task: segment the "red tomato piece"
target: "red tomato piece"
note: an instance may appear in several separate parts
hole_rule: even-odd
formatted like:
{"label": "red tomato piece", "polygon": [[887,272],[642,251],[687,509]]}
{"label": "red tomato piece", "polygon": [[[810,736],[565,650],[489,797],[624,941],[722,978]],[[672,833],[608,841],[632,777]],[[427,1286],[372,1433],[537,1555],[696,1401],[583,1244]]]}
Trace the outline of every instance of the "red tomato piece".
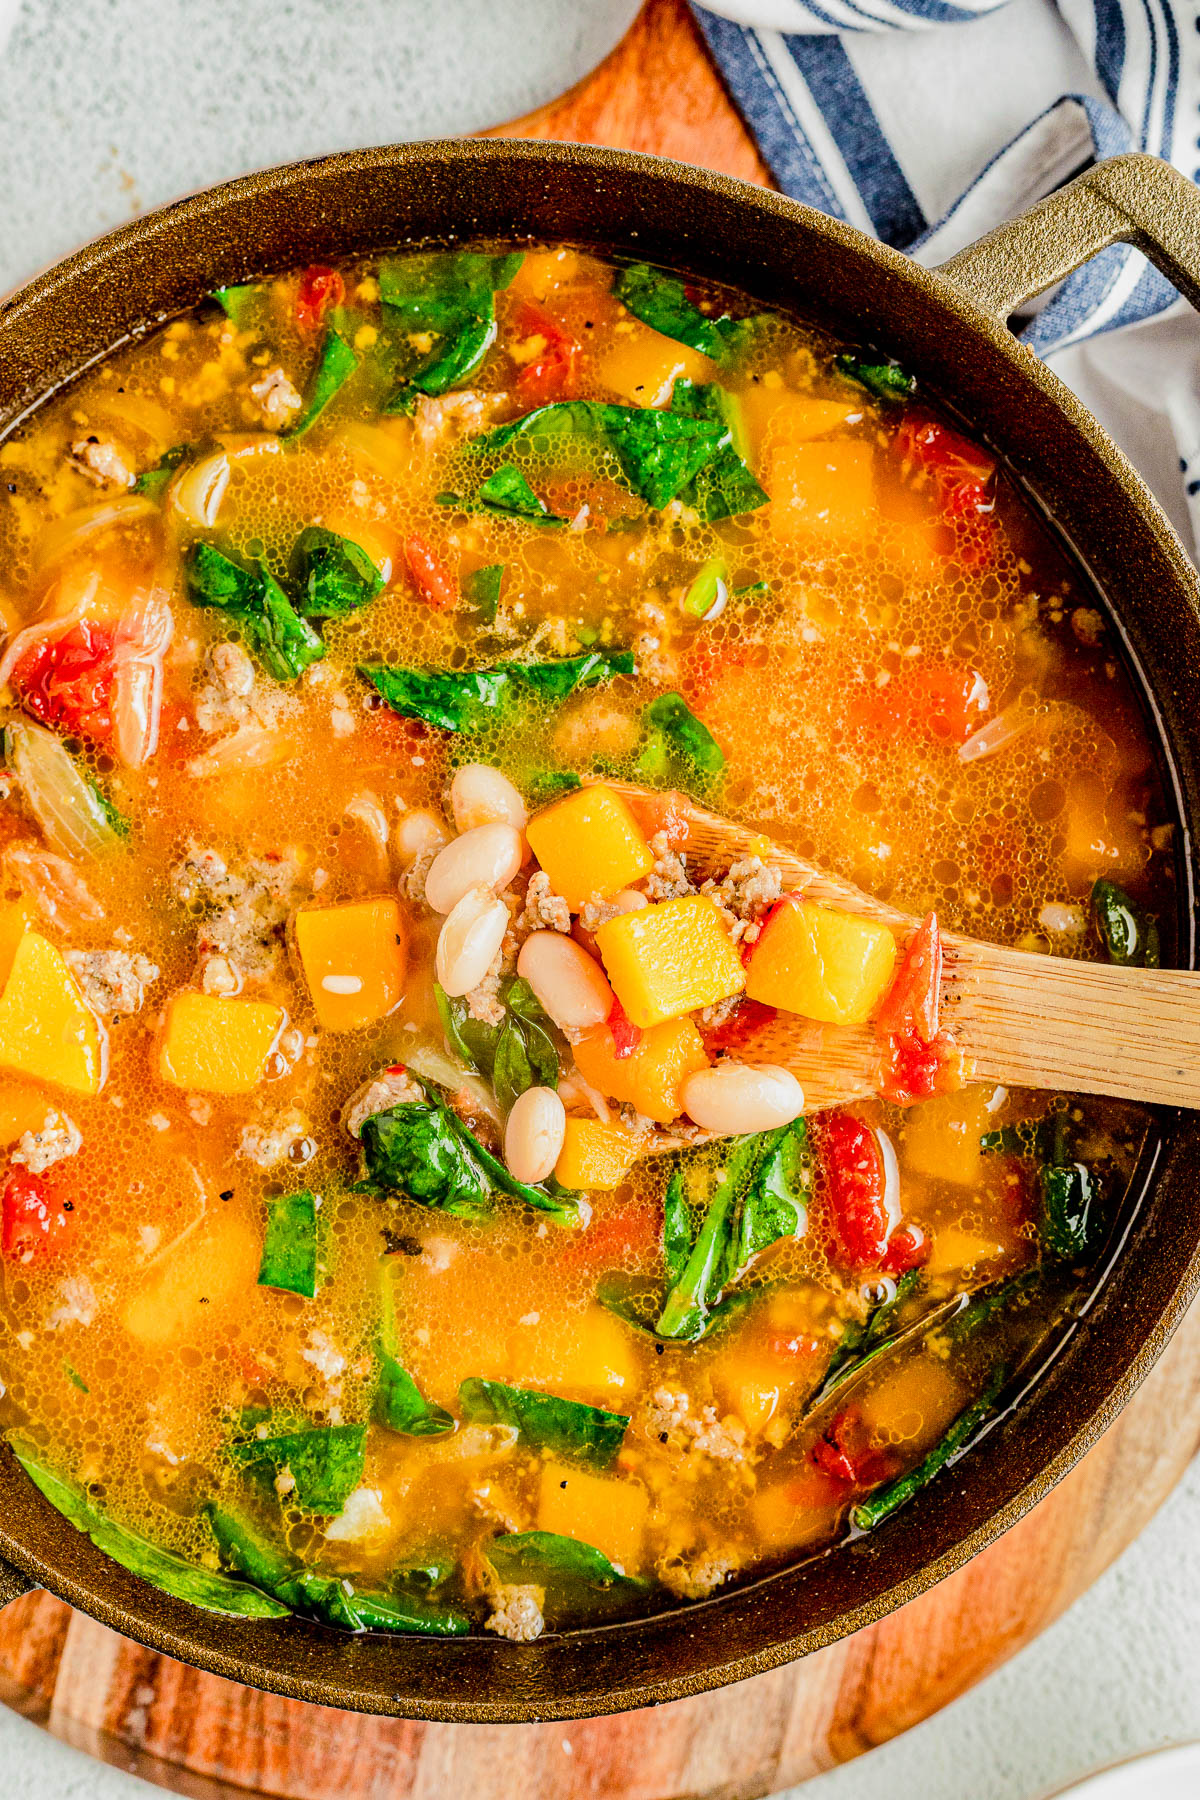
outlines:
{"label": "red tomato piece", "polygon": [[782,1333],[774,1333],[767,1339],[767,1349],[769,1354],[780,1359],[795,1360],[805,1360],[814,1359],[822,1353],[824,1347],[822,1341],[810,1335],[801,1333],[789,1335]]}
{"label": "red tomato piece", "polygon": [[84,619],[69,630],[30,649],[12,671],[11,681],[25,709],[44,724],[72,735],[85,735],[95,739],[107,739],[113,730],[112,705],[115,669],[113,660],[114,632],[108,627]]}
{"label": "red tomato piece", "polygon": [[53,1254],[61,1247],[72,1225],[73,1202],[67,1195],[53,1190],[43,1177],[18,1166],[11,1170],[0,1196],[0,1250],[5,1260],[26,1264]]}
{"label": "red tomato piece", "polygon": [[943,963],[942,945],[936,912],[930,912],[910,939],[899,968],[882,1002],[876,1018],[876,1030],[885,1033],[899,1033],[911,1027],[924,1044],[931,1044],[938,1035]]}
{"label": "red tomato piece", "polygon": [[583,1232],[573,1234],[569,1243],[556,1253],[556,1259],[565,1268],[613,1266],[631,1250],[637,1258],[648,1254],[658,1245],[661,1229],[660,1208],[645,1200],[612,1206],[597,1216]]}
{"label": "red tomato piece", "polygon": [[926,1045],[911,1028],[902,1033],[886,1034],[881,1041],[882,1055],[877,1091],[883,1099],[896,1105],[907,1105],[953,1090],[958,1083],[959,1058],[954,1040],[947,1030],[940,1031],[932,1043]]}
{"label": "red tomato piece", "polygon": [[991,560],[995,547],[994,494],[995,459],[966,437],[927,415],[911,412],[904,419],[893,443],[898,453],[908,464],[929,471],[945,520],[957,529],[956,555],[970,567],[979,567]]}
{"label": "red tomato piece", "polygon": [[312,265],[301,273],[295,307],[295,318],[303,331],[314,331],[319,328],[329,310],[342,304],[345,297],[345,286],[342,276],[333,268],[322,265]]}
{"label": "red tomato piece", "polygon": [[892,1471],[893,1460],[885,1450],[871,1443],[870,1433],[857,1408],[851,1406],[835,1417],[813,1449],[812,1460],[823,1473],[835,1480],[856,1488],[868,1488],[887,1478]]}
{"label": "red tomato piece", "polygon": [[687,800],[676,790],[667,790],[657,793],[644,793],[630,799],[631,809],[644,836],[649,840],[662,833],[670,849],[678,852],[689,842],[691,827],[687,812]]}
{"label": "red tomato piece", "polygon": [[922,1265],[928,1260],[931,1248],[929,1241],[919,1226],[908,1224],[902,1226],[894,1232],[880,1266],[882,1273],[897,1278]]}
{"label": "red tomato piece", "polygon": [[581,352],[581,345],[544,307],[532,300],[524,300],[518,310],[513,324],[517,340],[542,339],[544,345],[522,369],[515,385],[523,405],[530,408],[573,397],[577,386],[577,360]]}
{"label": "red tomato piece", "polygon": [[700,1028],[706,1046],[710,1051],[742,1049],[754,1039],[762,1029],[777,1017],[777,1009],[765,1003],[751,999],[743,999],[724,1023],[706,1031],[702,1024]]}
{"label": "red tomato piece", "polygon": [[887,1176],[882,1149],[875,1131],[849,1113],[834,1112],[826,1120],[821,1133],[822,1161],[829,1195],[835,1233],[841,1251],[847,1262],[856,1267],[876,1266],[885,1253],[894,1222],[888,1203]]}
{"label": "red tomato piece", "polygon": [[404,553],[409,572],[421,598],[435,610],[450,610],[457,606],[459,596],[457,584],[437,554],[419,536],[412,534],[404,540]]}
{"label": "red tomato piece", "polygon": [[614,995],[613,1005],[608,1018],[607,1024],[613,1039],[615,1060],[624,1060],[632,1055],[642,1040],[643,1031],[629,1019],[619,999]]}
{"label": "red tomato piece", "polygon": [[977,730],[989,708],[990,696],[986,681],[977,669],[953,662],[917,664],[881,688],[871,688],[855,702],[855,711],[873,727],[893,734],[899,732],[912,739],[927,739],[946,744],[961,745]]}
{"label": "red tomato piece", "polygon": [[803,1473],[787,1484],[785,1491],[787,1497],[798,1509],[820,1511],[842,1506],[846,1499],[846,1491],[844,1482],[824,1472],[814,1460],[808,1464]]}

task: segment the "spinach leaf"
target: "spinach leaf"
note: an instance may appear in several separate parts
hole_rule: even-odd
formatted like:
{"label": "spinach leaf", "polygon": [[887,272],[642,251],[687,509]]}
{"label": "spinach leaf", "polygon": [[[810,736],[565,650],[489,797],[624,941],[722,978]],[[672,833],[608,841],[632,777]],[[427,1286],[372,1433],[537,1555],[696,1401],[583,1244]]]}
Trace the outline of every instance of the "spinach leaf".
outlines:
{"label": "spinach leaf", "polygon": [[991,1410],[1006,1379],[1006,1370],[1000,1366],[993,1373],[980,1397],[963,1411],[939,1442],[915,1468],[885,1485],[852,1508],[850,1516],[854,1527],[864,1531],[873,1528],[908,1500],[938,1474],[967,1443]]}
{"label": "spinach leaf", "polygon": [[916,380],[891,358],[868,357],[852,352],[842,352],[836,356],[835,363],[839,372],[871,393],[875,398],[884,402],[901,402],[910,398],[916,389]]}
{"label": "spinach leaf", "polygon": [[422,1395],[414,1379],[393,1354],[383,1351],[380,1378],[375,1400],[373,1416],[378,1423],[402,1434],[423,1437],[444,1435],[453,1430],[455,1422],[451,1414]]}
{"label": "spinach leaf", "polygon": [[539,664],[508,663],[494,669],[454,671],[425,671],[374,664],[359,664],[359,673],[374,686],[394,712],[454,732],[481,732],[491,724],[498,709],[518,703],[524,696],[557,703],[575,691],[634,671],[634,658],[630,652],[605,653],[593,651],[580,656]]}
{"label": "spinach leaf", "polygon": [[221,308],[231,322],[241,330],[250,325],[252,313],[256,310],[258,297],[262,294],[262,284],[254,283],[229,285],[215,290],[211,297]]}
{"label": "spinach leaf", "polygon": [[446,1105],[433,1095],[422,1102],[406,1102],[371,1116],[364,1122],[360,1137],[367,1174],[360,1191],[401,1192],[423,1205],[465,1218],[478,1218],[489,1212],[494,1191],[505,1192],[566,1223],[578,1223],[579,1205],[569,1197],[517,1182]]}
{"label": "spinach leaf", "polygon": [[169,484],[174,474],[189,454],[191,446],[187,444],[179,444],[168,449],[153,467],[141,472],[134,483],[131,491],[157,498]]}
{"label": "spinach leaf", "polygon": [[351,346],[333,326],[328,326],[315,368],[310,378],[301,411],[282,436],[292,441],[306,433],[318,419],[359,366],[359,357]]}
{"label": "spinach leaf", "polygon": [[703,521],[710,523],[756,510],[769,502],[769,497],[750,470],[738,448],[742,436],[738,398],[718,384],[696,384],[681,378],[674,383],[670,408],[675,413],[710,421],[722,431],[712,454],[681,495],[683,503],[695,509]]}
{"label": "spinach leaf", "polygon": [[288,1609],[225,1575],[188,1562],[96,1512],[81,1491],[59,1478],[39,1462],[33,1448],[17,1437],[9,1440],[22,1467],[50,1503],[109,1557],[160,1590],[201,1608],[233,1617],[281,1617]]}
{"label": "spinach leaf", "polygon": [[514,464],[503,464],[480,485],[474,496],[475,505],[495,515],[558,528],[568,521],[552,512],[535,493],[523,473]]}
{"label": "spinach leaf", "polygon": [[532,1086],[558,1087],[560,1057],[552,1024],[526,981],[516,976],[501,986],[499,998],[507,1013],[500,1025],[490,1025],[472,1018],[465,1000],[451,998],[435,983],[435,997],[449,1048],[489,1081],[500,1105],[506,1112],[518,1096]]}
{"label": "spinach leaf", "polygon": [[505,564],[491,564],[477,570],[465,581],[465,592],[468,603],[478,610],[483,623],[490,624],[494,622],[499,604],[505,572]]}
{"label": "spinach leaf", "polygon": [[893,1343],[895,1326],[899,1313],[922,1285],[924,1277],[922,1269],[912,1269],[900,1279],[891,1297],[876,1304],[861,1323],[848,1323],[831,1357],[821,1381],[807,1402],[807,1409],[816,1408],[852,1374],[856,1375],[865,1364]]}
{"label": "spinach leaf", "polygon": [[516,1388],[496,1381],[470,1377],[460,1385],[459,1396],[463,1417],[473,1422],[499,1423],[517,1428],[522,1438],[536,1447],[548,1449],[597,1468],[609,1467],[618,1452],[630,1421],[628,1416],[576,1402],[540,1391]]}
{"label": "spinach leaf", "polygon": [[259,1285],[292,1292],[307,1298],[314,1298],[320,1284],[321,1267],[318,1252],[317,1198],[311,1190],[305,1189],[270,1202],[262,1256],[257,1281]]}
{"label": "spinach leaf", "polygon": [[62,1362],[62,1370],[72,1385],[85,1394],[90,1392],[89,1385],[75,1368],[64,1358]]}
{"label": "spinach leaf", "polygon": [[687,297],[684,285],[678,278],[640,262],[622,270],[614,283],[613,294],[639,320],[672,339],[684,343],[715,360],[721,360],[725,351],[725,341],[716,321],[703,313]]}
{"label": "spinach leaf", "polygon": [[86,777],[86,784],[107,824],[118,838],[125,839],[129,837],[131,829],[131,821],[118,807],[111,797],[97,781]]}
{"label": "spinach leaf", "polygon": [[366,1424],[321,1427],[267,1438],[254,1438],[228,1446],[228,1454],[237,1466],[246,1468],[266,1461],[278,1470],[286,1466],[294,1479],[295,1501],[317,1514],[340,1513],[349,1495],[361,1481],[365,1454]]}
{"label": "spinach leaf", "polygon": [[[490,254],[463,251],[428,253],[386,260],[380,266],[379,279],[386,328],[391,334],[404,333],[412,347],[401,382],[386,404],[386,412],[409,412],[419,394],[440,395],[463,379],[483,360],[496,334],[494,293],[507,287],[523,262],[523,253]],[[412,344],[427,335],[430,344]]]}
{"label": "spinach leaf", "polygon": [[676,1168],[672,1174],[664,1196],[663,1237],[663,1257],[667,1286],[672,1289],[683,1277],[691,1250],[692,1238],[691,1216],[686,1197],[686,1186],[682,1169]]}
{"label": "spinach leaf", "polygon": [[626,1589],[641,1588],[644,1584],[629,1577],[619,1570],[594,1546],[565,1535],[537,1530],[496,1537],[488,1547],[489,1560],[510,1580],[514,1574],[537,1572],[543,1576],[565,1578],[608,1589],[616,1585]]}
{"label": "spinach leaf", "polygon": [[530,774],[525,783],[526,796],[531,808],[535,809],[568,792],[574,791],[582,785],[580,777],[570,770],[540,769]]}
{"label": "spinach leaf", "polygon": [[527,448],[534,454],[545,455],[571,440],[600,445],[613,454],[629,486],[654,509],[662,509],[691,482],[701,468],[717,453],[728,434],[726,427],[710,419],[686,415],[682,412],[632,408],[581,400],[552,403],[472,440],[471,453],[485,455],[514,447]]}
{"label": "spinach leaf", "polygon": [[426,1600],[358,1591],[345,1578],[328,1576],[303,1567],[264,1540],[245,1519],[227,1508],[209,1505],[209,1520],[223,1562],[253,1586],[249,1591],[273,1596],[281,1612],[290,1611],[350,1630],[378,1629],[441,1635],[461,1635],[469,1631],[469,1619],[449,1608],[434,1606]]}
{"label": "spinach leaf", "polygon": [[1039,1234],[1045,1247],[1055,1256],[1072,1263],[1083,1261],[1098,1247],[1105,1225],[1101,1202],[1101,1186],[1093,1172],[1082,1162],[1045,1164],[1039,1171],[1040,1214]]}
{"label": "spinach leaf", "polygon": [[645,739],[634,766],[640,778],[654,782],[669,782],[682,787],[690,774],[712,780],[724,771],[726,760],[720,746],[704,724],[693,714],[680,694],[670,692],[659,696],[644,708],[642,716]]}
{"label": "spinach leaf", "polygon": [[1126,966],[1158,967],[1160,962],[1159,930],[1156,916],[1147,913],[1117,884],[1102,877],[1094,883],[1090,898],[1091,909],[1110,962]]}
{"label": "spinach leaf", "polygon": [[369,556],[358,544],[322,526],[311,525],[300,533],[291,552],[289,572],[298,594],[298,610],[308,618],[342,617],[354,611],[374,598],[384,586],[383,577]]}
{"label": "spinach leaf", "polygon": [[724,1175],[711,1199],[682,1273],[673,1281],[656,1327],[658,1336],[695,1341],[704,1335],[713,1308],[758,1255],[784,1237],[804,1234],[812,1176],[805,1122],[802,1117],[775,1131],[730,1141]]}
{"label": "spinach leaf", "polygon": [[310,625],[296,613],[283,590],[264,568],[250,570],[203,540],[193,545],[184,568],[188,599],[195,605],[223,610],[239,629],[248,648],[276,680],[295,680],[307,667],[325,656],[325,647]]}

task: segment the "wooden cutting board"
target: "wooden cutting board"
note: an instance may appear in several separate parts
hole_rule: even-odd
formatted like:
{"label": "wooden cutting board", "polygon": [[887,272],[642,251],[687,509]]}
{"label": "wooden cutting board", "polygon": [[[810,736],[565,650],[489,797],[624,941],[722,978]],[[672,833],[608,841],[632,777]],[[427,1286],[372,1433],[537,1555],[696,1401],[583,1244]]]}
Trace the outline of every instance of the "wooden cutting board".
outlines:
{"label": "wooden cutting board", "polygon": [[[0,1697],[75,1746],[175,1791],[208,1799],[248,1791],[296,1800],[444,1800],[445,1795],[501,1800],[526,1792],[550,1800],[605,1794],[625,1800],[740,1800],[777,1791],[873,1747],[925,1719],[1028,1643],[1082,1593],[1143,1528],[1200,1446],[1200,1311],[1193,1311],[1139,1394],[1083,1463],[1017,1527],[963,1569],[883,1622],[801,1662],[734,1688],[615,1719],[540,1726],[446,1726],[364,1717],[262,1695],[144,1650],[45,1594],[26,1596],[0,1614]],[[496,134],[571,139],[653,151],[765,183],[767,175],[681,0],[650,0],[625,40],[593,76],[562,100]]]}

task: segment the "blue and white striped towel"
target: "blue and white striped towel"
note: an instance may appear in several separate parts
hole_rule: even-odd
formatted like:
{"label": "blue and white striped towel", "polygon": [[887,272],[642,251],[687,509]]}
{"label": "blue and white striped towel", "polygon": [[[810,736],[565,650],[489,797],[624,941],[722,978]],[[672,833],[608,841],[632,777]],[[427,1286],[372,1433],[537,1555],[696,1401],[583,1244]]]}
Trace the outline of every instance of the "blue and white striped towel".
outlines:
{"label": "blue and white striped towel", "polygon": [[[692,8],[765,160],[782,191],[934,264],[1051,191],[1099,158],[1138,148],[1161,156],[1200,180],[1200,15],[1177,0],[1025,0],[705,0]],[[1176,451],[1195,536],[1200,542],[1200,330],[1167,280],[1127,246],[1114,246],[1068,278],[1018,328],[1029,345],[1049,359],[1122,440],[1181,524],[1183,510],[1164,491]]]}

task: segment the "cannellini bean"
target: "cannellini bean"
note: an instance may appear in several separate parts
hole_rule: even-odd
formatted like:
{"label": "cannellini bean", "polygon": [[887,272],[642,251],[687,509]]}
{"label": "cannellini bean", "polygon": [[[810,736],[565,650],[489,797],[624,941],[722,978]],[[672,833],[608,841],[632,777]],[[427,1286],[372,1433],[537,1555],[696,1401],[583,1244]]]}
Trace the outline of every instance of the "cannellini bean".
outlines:
{"label": "cannellini bean", "polygon": [[514,1103],[506,1124],[504,1144],[505,1161],[509,1171],[517,1181],[528,1184],[540,1183],[552,1172],[563,1146],[566,1117],[564,1104],[555,1090],[545,1087],[533,1087],[521,1094]]}
{"label": "cannellini bean", "polygon": [[524,856],[524,847],[520,832],[507,823],[493,823],[476,827],[450,842],[437,856],[427,872],[425,883],[425,898],[434,911],[448,915],[467,891],[479,887],[499,891],[508,885],[520,869]]}
{"label": "cannellini bean", "polygon": [[552,930],[542,930],[533,933],[522,946],[517,963],[518,974],[528,982],[540,1004],[561,1030],[582,1030],[603,1023],[610,1015],[614,1002],[613,992],[599,963],[574,939]]}
{"label": "cannellini bean", "polygon": [[437,979],[446,994],[452,997],[463,997],[480,984],[488,973],[499,950],[509,923],[508,909],[486,885],[469,888],[442,923],[435,957]]}
{"label": "cannellini bean", "polygon": [[631,888],[626,888],[621,890],[613,896],[612,903],[622,915],[643,908],[650,904],[647,896],[643,893]]}
{"label": "cannellini bean", "polygon": [[680,1085],[680,1101],[688,1117],[703,1129],[726,1136],[770,1130],[791,1122],[803,1112],[804,1094],[799,1082],[787,1069],[774,1065],[748,1065],[727,1061],[688,1075]]}
{"label": "cannellini bean", "polygon": [[528,820],[528,811],[518,790],[502,773],[489,765],[476,763],[460,767],[454,777],[450,791],[450,802],[457,830],[463,833],[481,825],[492,823],[506,823],[522,832]]}
{"label": "cannellini bean", "polygon": [[395,847],[400,860],[407,865],[414,861],[417,857],[445,844],[447,835],[444,825],[433,813],[425,809],[412,809],[402,815],[395,829],[394,837]]}

